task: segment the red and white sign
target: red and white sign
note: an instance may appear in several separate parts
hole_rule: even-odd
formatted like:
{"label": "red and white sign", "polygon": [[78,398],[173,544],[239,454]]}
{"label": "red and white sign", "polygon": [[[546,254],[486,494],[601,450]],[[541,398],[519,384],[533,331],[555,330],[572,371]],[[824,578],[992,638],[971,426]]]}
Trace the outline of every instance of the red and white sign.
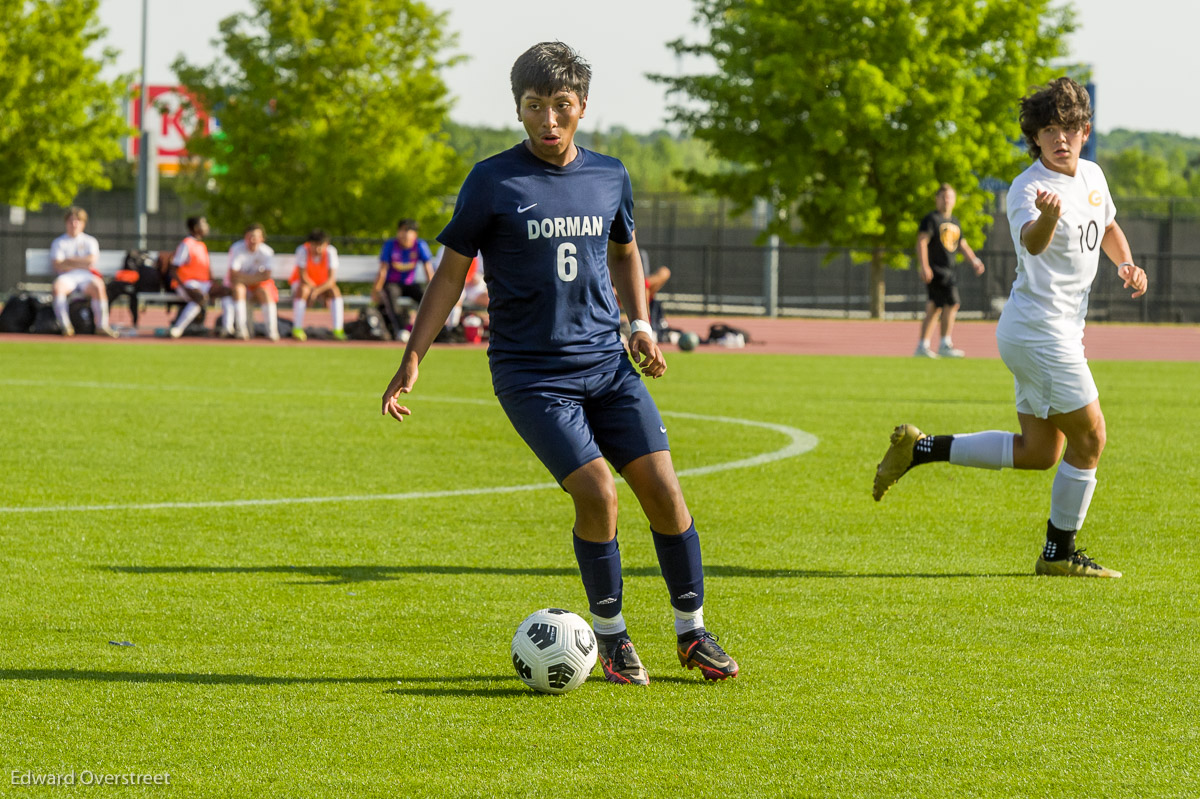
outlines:
{"label": "red and white sign", "polygon": [[[188,90],[182,86],[148,85],[147,90],[147,127],[156,143],[157,160],[161,171],[170,174],[177,172],[180,160],[187,155],[185,144],[187,137],[199,128],[206,135],[211,135],[216,126],[215,121],[202,109]],[[139,87],[134,85],[129,105],[129,122],[135,130],[141,130]],[[131,136],[130,145],[127,149],[131,159],[138,159],[140,148],[139,136]]]}

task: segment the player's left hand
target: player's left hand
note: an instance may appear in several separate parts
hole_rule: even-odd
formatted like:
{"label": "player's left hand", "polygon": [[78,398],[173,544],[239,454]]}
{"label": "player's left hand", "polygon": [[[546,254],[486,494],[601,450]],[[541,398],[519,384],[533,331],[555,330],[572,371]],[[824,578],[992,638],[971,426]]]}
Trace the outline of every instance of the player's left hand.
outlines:
{"label": "player's left hand", "polygon": [[1126,264],[1118,267],[1118,277],[1124,281],[1123,288],[1134,288],[1131,298],[1138,298],[1146,293],[1148,286],[1148,279],[1145,271],[1141,268],[1133,264]]}
{"label": "player's left hand", "polygon": [[630,355],[642,374],[655,379],[662,376],[666,369],[665,359],[660,349],[649,334],[643,332],[633,333],[629,340]]}
{"label": "player's left hand", "polygon": [[983,274],[985,270],[985,266],[981,259],[976,258],[972,263],[973,270],[977,276]]}
{"label": "player's left hand", "polygon": [[418,366],[415,357],[410,360],[406,357],[390,382],[383,395],[382,402],[382,415],[389,415],[398,421],[403,421],[403,417],[412,414],[411,410],[405,406],[398,404],[399,395],[410,393],[418,375]]}

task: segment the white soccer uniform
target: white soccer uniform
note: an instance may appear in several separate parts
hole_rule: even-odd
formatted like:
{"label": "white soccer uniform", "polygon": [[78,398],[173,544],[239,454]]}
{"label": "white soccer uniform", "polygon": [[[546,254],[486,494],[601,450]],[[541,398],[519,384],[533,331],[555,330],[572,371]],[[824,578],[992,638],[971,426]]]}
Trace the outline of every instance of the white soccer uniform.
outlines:
{"label": "white soccer uniform", "polygon": [[[74,238],[64,234],[52,241],[50,252],[51,263],[69,258],[85,257],[99,254],[100,250],[97,239],[83,232]],[[86,287],[93,280],[94,274],[87,268],[76,268],[60,273],[55,280],[56,284],[69,286],[68,293],[73,293]]]}
{"label": "white soccer uniform", "polygon": [[[237,272],[244,272],[250,274],[263,270],[267,273],[264,279],[269,279],[273,264],[274,250],[264,243],[260,243],[253,252],[249,250],[244,240],[238,240],[230,248],[228,252],[228,273]],[[227,275],[226,282],[230,284],[231,280]]]}
{"label": "white soccer uniform", "polygon": [[[1008,218],[1018,258],[1016,278],[996,330],[1001,357],[1014,375],[1017,410],[1041,418],[1082,408],[1099,397],[1084,355],[1082,339],[1090,289],[1096,275],[1105,230],[1117,213],[1103,173],[1096,163],[1080,159],[1074,177],[1050,170],[1037,160],[1014,181],[1008,195]],[[1038,190],[1054,192],[1061,198],[1063,211],[1049,246],[1039,255],[1030,254],[1020,239],[1023,227],[1041,216],[1034,203]]]}
{"label": "white soccer uniform", "polygon": [[[238,240],[228,250],[228,271],[225,279],[226,285],[232,285],[232,273],[238,272],[252,275],[263,271],[263,282],[271,280],[274,253],[273,249],[264,243],[260,243],[254,251],[250,251],[244,240]],[[232,333],[235,327],[238,334],[245,336],[249,334],[247,325],[248,321],[247,305],[244,299],[235,300],[231,297],[226,297],[222,299],[226,332]],[[270,338],[278,339],[276,294],[272,283],[269,288],[267,301],[263,305],[264,320]]]}

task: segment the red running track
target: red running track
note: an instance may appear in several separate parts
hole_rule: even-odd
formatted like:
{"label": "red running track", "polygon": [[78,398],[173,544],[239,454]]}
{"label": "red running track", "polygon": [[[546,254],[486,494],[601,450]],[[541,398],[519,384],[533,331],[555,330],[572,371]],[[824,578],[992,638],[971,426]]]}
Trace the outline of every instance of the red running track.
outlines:
{"label": "red running track", "polygon": [[[920,328],[917,320],[891,321],[806,319],[742,317],[691,317],[672,315],[669,320],[674,328],[695,332],[704,337],[712,324],[720,322],[748,331],[751,340],[744,349],[729,349],[715,345],[701,346],[704,351],[733,353],[742,352],[782,354],[912,356]],[[1185,361],[1200,361],[1200,326],[1091,323],[1086,327],[1084,340],[1087,356],[1092,359]],[[959,321],[952,332],[955,343],[970,358],[998,358],[993,322]],[[93,337],[88,339],[116,344],[132,342],[172,345],[213,343],[230,346],[247,346],[241,342],[228,342],[215,339],[193,338],[176,341],[154,337],[154,329],[166,326],[168,316],[159,309],[148,309],[141,314],[138,338],[116,340]],[[260,338],[253,343],[269,346],[373,346],[400,347],[397,343],[282,341],[273,345]],[[306,325],[329,326],[328,311],[311,309],[306,318]],[[119,306],[112,317],[115,325],[129,324],[128,312]],[[35,340],[27,335],[0,335],[0,341]],[[486,345],[434,345],[439,346],[478,347]]]}

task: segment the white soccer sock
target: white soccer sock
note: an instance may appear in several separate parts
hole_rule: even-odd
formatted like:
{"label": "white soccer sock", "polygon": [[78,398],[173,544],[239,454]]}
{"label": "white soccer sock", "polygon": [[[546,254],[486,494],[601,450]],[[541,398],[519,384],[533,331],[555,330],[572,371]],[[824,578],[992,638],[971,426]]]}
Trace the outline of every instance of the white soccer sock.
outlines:
{"label": "white soccer sock", "polygon": [[335,331],[342,331],[344,327],[344,307],[343,298],[337,297],[331,301],[330,305],[332,320],[332,326]]}
{"label": "white soccer sock", "polygon": [[64,329],[71,326],[69,316],[69,301],[67,296],[54,296],[52,303],[55,316],[60,326]]}
{"label": "white soccer sock", "polygon": [[942,347],[949,348],[953,347],[952,339],[948,336],[942,336],[940,342]]}
{"label": "white soccer sock", "polygon": [[185,305],[179,316],[174,328],[180,330],[185,330],[198,315],[201,310],[200,305],[194,302],[190,302]]}
{"label": "white soccer sock", "polygon": [[93,316],[98,330],[102,330],[108,328],[109,324],[107,303],[97,298],[91,299],[91,307],[93,312]]}
{"label": "white soccer sock", "polygon": [[292,307],[294,319],[293,322],[295,328],[303,328],[305,311],[306,311],[306,300],[298,298],[293,300]]}
{"label": "white soccer sock", "polygon": [[618,634],[626,630],[626,625],[622,614],[618,613],[616,616],[609,618],[601,617],[593,614],[592,621],[592,627],[597,636],[609,636]]}
{"label": "white soccer sock", "polygon": [[235,325],[238,332],[247,331],[247,305],[245,299],[234,301],[234,312]]}
{"label": "white soccer sock", "polygon": [[263,313],[265,318],[267,331],[269,336],[274,337],[278,337],[278,320],[277,303],[269,301],[265,304]]}
{"label": "white soccer sock", "polygon": [[1069,531],[1081,529],[1097,484],[1096,469],[1080,469],[1068,464],[1065,460],[1060,462],[1053,484],[1050,517],[1051,523],[1061,530]]}
{"label": "white soccer sock", "polygon": [[703,612],[702,606],[695,611],[683,611],[673,607],[672,609],[675,617],[675,631],[677,635],[683,635],[694,631],[704,627]]}
{"label": "white soccer sock", "polygon": [[223,321],[223,326],[226,332],[230,334],[234,333],[235,317],[235,303],[233,298],[229,296],[222,297]]}
{"label": "white soccer sock", "polygon": [[1013,450],[1015,435],[1004,431],[987,431],[970,434],[955,434],[951,442],[950,453],[950,463],[957,465],[998,470],[1004,468],[1013,468]]}

